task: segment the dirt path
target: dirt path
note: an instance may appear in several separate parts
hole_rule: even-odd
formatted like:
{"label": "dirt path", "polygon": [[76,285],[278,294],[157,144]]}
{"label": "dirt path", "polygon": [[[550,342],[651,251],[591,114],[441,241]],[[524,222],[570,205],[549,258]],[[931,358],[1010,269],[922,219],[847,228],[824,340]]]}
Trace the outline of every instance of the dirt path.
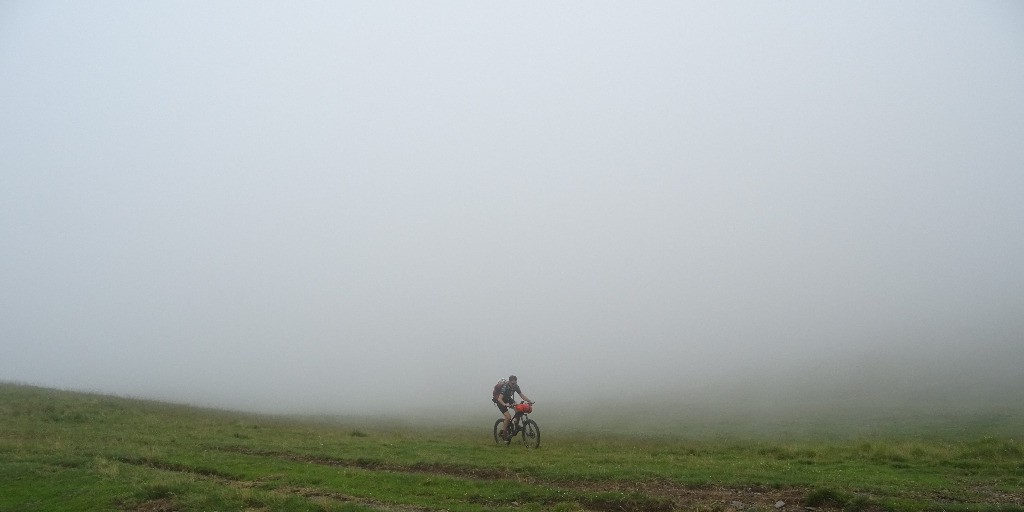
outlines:
{"label": "dirt path", "polygon": [[[672,481],[620,482],[579,482],[540,480],[499,468],[476,468],[438,463],[417,463],[410,465],[400,465],[362,459],[342,459],[304,455],[286,452],[229,448],[220,447],[221,450],[264,457],[274,457],[298,462],[381,471],[431,474],[485,480],[513,480],[554,489],[594,492],[607,492],[642,495],[661,499],[667,505],[661,510],[719,511],[776,510],[785,511],[802,510],[821,511],[842,510],[842,505],[825,503],[816,507],[804,507],[809,490],[802,488],[773,488],[713,486],[703,487],[685,486]],[[650,511],[649,505],[632,508],[619,501],[605,503],[591,502],[582,505],[589,510],[602,511]]]}
{"label": "dirt path", "polygon": [[[635,512],[680,510],[728,512],[737,511],[834,511],[846,509],[848,504],[827,498],[816,501],[813,507],[806,505],[812,489],[797,487],[762,487],[688,486],[668,480],[628,482],[616,481],[588,482],[542,480],[501,468],[477,468],[444,463],[424,462],[405,465],[369,459],[345,459],[299,454],[289,452],[218,446],[210,448],[220,451],[327,466],[391,472],[429,474],[488,481],[516,481],[554,490],[580,491],[594,495],[621,493],[622,499],[600,499],[583,500],[580,504],[585,510]],[[402,512],[422,512],[430,509],[388,504],[364,499],[325,489],[295,487],[276,490],[309,498],[337,502],[356,503],[379,510]],[[169,471],[185,472],[220,481],[227,485],[250,487],[259,482],[238,481],[215,470],[189,467],[140,458],[119,458],[121,462]],[[1024,493],[1009,493],[991,488],[977,488],[978,503],[1024,505]],[[947,496],[921,496],[921,502],[964,504]],[[155,512],[166,510],[168,503],[157,500],[144,507],[132,510]],[[885,510],[875,505],[861,503],[855,508],[864,512]],[[630,497],[648,498],[634,501]]]}

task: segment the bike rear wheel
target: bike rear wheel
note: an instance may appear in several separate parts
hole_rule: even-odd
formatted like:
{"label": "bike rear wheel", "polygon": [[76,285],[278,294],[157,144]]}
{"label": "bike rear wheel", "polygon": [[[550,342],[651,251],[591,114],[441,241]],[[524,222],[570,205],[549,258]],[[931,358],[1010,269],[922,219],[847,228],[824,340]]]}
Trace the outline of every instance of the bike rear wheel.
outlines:
{"label": "bike rear wheel", "polygon": [[522,430],[522,438],[525,445],[529,448],[535,448],[539,447],[540,441],[540,429],[536,422],[532,420],[527,420],[523,423]]}
{"label": "bike rear wheel", "polygon": [[504,419],[500,418],[494,424],[493,432],[493,436],[496,444],[509,444],[511,439],[502,439],[500,434],[503,428]]}

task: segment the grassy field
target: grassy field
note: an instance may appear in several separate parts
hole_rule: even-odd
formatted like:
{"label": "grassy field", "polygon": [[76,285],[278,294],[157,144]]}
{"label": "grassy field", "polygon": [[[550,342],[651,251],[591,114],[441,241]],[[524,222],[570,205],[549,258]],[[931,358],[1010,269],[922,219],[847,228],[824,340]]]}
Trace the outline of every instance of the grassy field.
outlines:
{"label": "grassy field", "polygon": [[74,510],[173,511],[198,510],[304,511],[309,510],[469,511],[486,510],[722,510],[861,510],[1024,511],[1024,444],[1005,420],[993,436],[989,419],[964,418],[963,426],[936,430],[903,423],[890,432],[878,428],[844,435],[786,434],[784,428],[766,436],[749,436],[720,423],[695,433],[665,431],[627,434],[619,431],[581,433],[553,418],[546,422],[542,407],[533,415],[544,433],[540,449],[495,445],[486,422],[478,427],[404,424],[362,420],[303,420],[215,411],[161,403],[0,383],[0,511]]}

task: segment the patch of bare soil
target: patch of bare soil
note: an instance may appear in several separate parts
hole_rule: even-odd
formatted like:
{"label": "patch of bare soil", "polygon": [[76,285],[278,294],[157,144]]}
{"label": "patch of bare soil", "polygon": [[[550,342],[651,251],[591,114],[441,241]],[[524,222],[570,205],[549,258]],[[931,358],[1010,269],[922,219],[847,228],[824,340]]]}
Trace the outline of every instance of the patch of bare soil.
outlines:
{"label": "patch of bare soil", "polygon": [[127,512],[177,512],[179,509],[174,504],[172,500],[164,498],[165,499],[157,499],[146,501],[127,509],[121,509]]}
{"label": "patch of bare soil", "polygon": [[807,490],[800,488],[777,488],[706,486],[686,486],[670,481],[646,481],[642,482],[560,483],[561,487],[578,490],[636,494],[666,499],[671,503],[670,510],[705,511],[718,511],[722,512],[737,511],[764,510],[795,511],[814,510],[825,511],[830,509],[826,507],[810,508],[804,506]]}
{"label": "patch of bare soil", "polygon": [[433,510],[419,507],[390,505],[377,501],[353,497],[341,493],[315,488],[291,487],[276,489],[275,492],[292,493],[307,498],[317,498],[337,502],[354,503],[383,511],[392,512],[428,512]]}

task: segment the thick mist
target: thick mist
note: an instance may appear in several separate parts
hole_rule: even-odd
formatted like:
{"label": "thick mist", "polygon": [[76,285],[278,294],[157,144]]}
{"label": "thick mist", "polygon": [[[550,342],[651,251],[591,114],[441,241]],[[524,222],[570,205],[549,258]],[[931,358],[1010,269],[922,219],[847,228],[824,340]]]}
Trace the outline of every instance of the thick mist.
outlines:
{"label": "thick mist", "polygon": [[713,409],[935,405],[941,407],[1019,402],[1024,380],[1024,29],[1024,10],[1010,2],[911,2],[891,4],[715,4],[571,2],[559,4],[393,3],[11,3],[0,12],[0,380],[273,413],[409,413],[429,403],[492,415],[489,388],[513,372],[530,398],[559,407],[585,409],[602,403],[697,404]]}

